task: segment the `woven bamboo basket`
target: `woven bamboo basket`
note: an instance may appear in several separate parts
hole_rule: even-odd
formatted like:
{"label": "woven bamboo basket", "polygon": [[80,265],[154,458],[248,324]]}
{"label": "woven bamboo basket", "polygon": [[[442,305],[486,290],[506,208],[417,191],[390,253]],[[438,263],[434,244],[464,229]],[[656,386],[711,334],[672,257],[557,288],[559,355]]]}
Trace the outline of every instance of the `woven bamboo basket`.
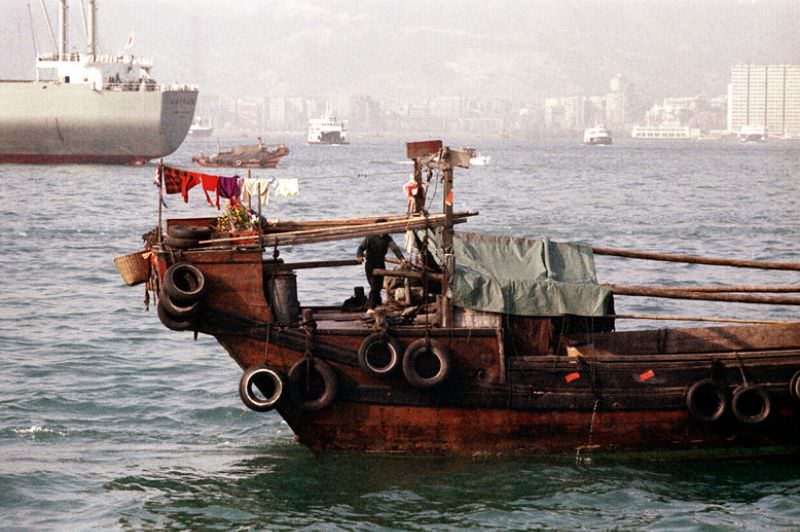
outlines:
{"label": "woven bamboo basket", "polygon": [[114,258],[114,263],[116,268],[127,285],[132,286],[147,281],[150,274],[150,261],[144,257],[145,251],[138,252]]}

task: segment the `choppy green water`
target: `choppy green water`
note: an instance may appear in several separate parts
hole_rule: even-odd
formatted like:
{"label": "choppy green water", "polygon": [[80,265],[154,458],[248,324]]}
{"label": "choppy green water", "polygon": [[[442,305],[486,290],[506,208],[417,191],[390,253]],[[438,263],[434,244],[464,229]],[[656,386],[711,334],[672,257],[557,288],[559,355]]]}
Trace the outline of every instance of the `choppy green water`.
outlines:
{"label": "choppy green water", "polygon": [[[239,370],[213,339],[166,331],[142,306],[143,288],[125,288],[114,269],[112,258],[138,249],[139,236],[155,224],[153,168],[94,166],[1,166],[0,287],[0,527],[54,529],[121,528],[550,528],[771,529],[800,527],[800,469],[794,459],[722,461],[642,462],[605,457],[578,466],[572,457],[462,459],[334,454],[317,457],[297,444],[278,415],[250,413],[237,400]],[[586,147],[576,143],[528,145],[517,142],[485,142],[479,147],[494,158],[490,166],[456,173],[456,208],[482,211],[470,228],[642,249],[790,261],[800,260],[800,144],[638,143],[623,141],[612,147]],[[337,217],[403,211],[404,147],[397,141],[334,147],[310,147],[289,142],[292,153],[271,175],[301,177],[301,195],[290,201],[273,201],[269,217]],[[621,262],[617,259],[597,258],[600,281],[663,284],[704,280],[743,284],[800,283],[798,273],[735,271],[697,266]],[[624,313],[719,314],[735,317],[798,318],[797,309],[631,299],[618,303],[617,310]],[[362,280],[359,268],[301,272],[301,303],[336,303]],[[357,241],[283,250],[291,259],[352,257]],[[171,215],[209,214],[199,192],[188,207],[170,197]],[[199,149],[211,150],[213,143],[188,143],[170,160],[183,165]]]}

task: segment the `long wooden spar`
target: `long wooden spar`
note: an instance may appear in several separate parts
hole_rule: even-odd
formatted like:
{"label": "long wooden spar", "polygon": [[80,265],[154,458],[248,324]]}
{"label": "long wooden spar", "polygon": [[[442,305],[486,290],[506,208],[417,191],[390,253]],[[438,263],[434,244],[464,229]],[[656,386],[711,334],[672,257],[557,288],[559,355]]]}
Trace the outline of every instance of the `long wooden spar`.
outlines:
{"label": "long wooden spar", "polygon": [[593,254],[602,255],[641,259],[699,264],[724,266],[759,269],[800,271],[800,263],[767,261],[696,256],[692,255],[645,252],[615,248],[597,247],[592,247]]}
{"label": "long wooden spar", "polygon": [[[385,222],[370,221],[344,225],[344,220],[342,225],[324,226],[312,229],[263,234],[260,238],[261,247],[267,247],[316,243],[403,232],[413,230],[444,226],[449,223],[457,224],[466,222],[467,218],[477,215],[477,212],[460,212],[453,214],[451,223],[444,214],[424,216],[408,216],[385,218]],[[198,242],[201,244],[234,243],[238,241],[253,240],[253,235],[206,240]]]}

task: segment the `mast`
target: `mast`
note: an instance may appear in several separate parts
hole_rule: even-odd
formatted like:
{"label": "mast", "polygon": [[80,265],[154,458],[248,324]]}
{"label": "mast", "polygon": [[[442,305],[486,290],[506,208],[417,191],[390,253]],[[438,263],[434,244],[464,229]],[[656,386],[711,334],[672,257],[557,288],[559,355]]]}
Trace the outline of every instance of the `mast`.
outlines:
{"label": "mast", "polygon": [[47,8],[44,2],[44,0],[40,0],[40,6],[44,16],[51,41],[54,50],[58,53],[58,48],[54,30],[51,21]]}
{"label": "mast", "polygon": [[96,58],[96,49],[97,45],[96,40],[97,31],[96,0],[89,0],[88,15],[88,28],[87,35],[89,60],[94,62]]}
{"label": "mast", "polygon": [[58,52],[59,59],[62,60],[65,58],[68,51],[68,12],[67,0],[59,0],[59,4],[58,21],[59,25]]}

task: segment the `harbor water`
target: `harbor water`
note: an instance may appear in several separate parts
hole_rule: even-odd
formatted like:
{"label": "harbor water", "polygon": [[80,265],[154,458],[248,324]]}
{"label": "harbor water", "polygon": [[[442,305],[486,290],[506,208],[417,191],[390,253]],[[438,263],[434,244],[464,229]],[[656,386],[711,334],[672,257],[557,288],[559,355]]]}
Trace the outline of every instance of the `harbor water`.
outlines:
{"label": "harbor water", "polygon": [[[154,166],[0,166],[0,364],[0,529],[282,528],[405,529],[437,528],[524,529],[771,529],[800,527],[800,466],[795,457],[654,461],[635,456],[602,456],[577,462],[575,456],[487,457],[376,456],[340,453],[317,456],[295,442],[291,431],[276,413],[260,414],[245,409],[237,395],[240,370],[213,338],[167,331],[143,304],[143,286],[126,287],[113,267],[113,257],[141,249],[141,235],[154,227],[157,217]],[[479,147],[492,163],[455,172],[455,209],[481,212],[459,229],[578,241],[609,247],[779,261],[800,261],[800,144],[782,140],[754,145],[712,141],[650,143],[625,139],[612,146],[585,146],[576,141],[480,140]],[[350,146],[312,146],[284,137],[264,140],[287,143],[291,151],[276,170],[255,170],[255,176],[299,177],[301,194],[292,198],[273,198],[265,210],[269,219],[346,217],[404,212],[403,184],[409,172],[402,139],[353,140]],[[800,274],[596,257],[599,281],[629,284],[800,284]],[[617,313],[789,320],[800,318],[799,308],[619,297]],[[300,304],[338,304],[365,282],[359,266],[298,271]],[[353,258],[358,240],[280,249],[286,260]],[[189,205],[169,196],[166,216],[214,216],[200,190],[191,191]],[[167,161],[188,167],[193,153],[214,151],[217,141],[189,140]],[[618,328],[663,327],[671,322],[620,321]],[[440,206],[441,190],[432,184],[429,195]],[[476,139],[447,139],[454,148]]]}

